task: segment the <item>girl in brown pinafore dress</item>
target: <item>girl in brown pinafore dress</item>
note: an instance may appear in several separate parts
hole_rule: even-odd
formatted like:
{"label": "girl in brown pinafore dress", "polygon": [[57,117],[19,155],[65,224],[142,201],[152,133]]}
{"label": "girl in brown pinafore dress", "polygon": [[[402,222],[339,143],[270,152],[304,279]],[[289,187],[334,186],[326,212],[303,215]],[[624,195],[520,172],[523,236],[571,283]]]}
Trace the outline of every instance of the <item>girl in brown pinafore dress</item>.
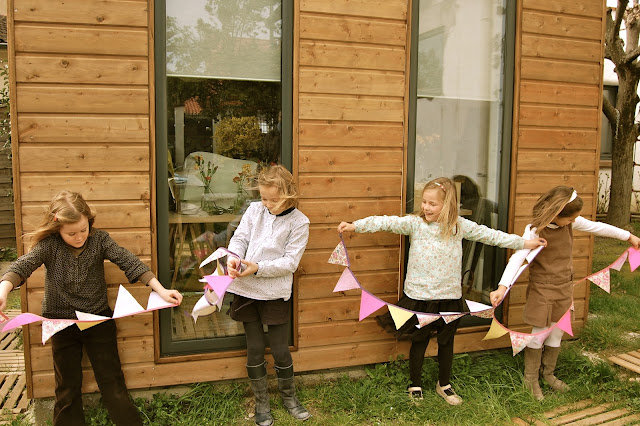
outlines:
{"label": "girl in brown pinafore dress", "polygon": [[[571,307],[573,298],[573,265],[572,261],[573,231],[577,230],[611,238],[627,241],[637,249],[640,245],[640,239],[629,232],[607,224],[588,220],[580,216],[584,202],[571,187],[559,186],[550,190],[539,198],[533,208],[533,219],[531,224],[526,227],[523,238],[531,238],[535,235],[546,239],[547,245],[531,262],[529,269],[529,283],[527,288],[524,321],[533,326],[532,333],[536,334],[556,324]],[[544,398],[538,381],[541,364],[543,378],[553,390],[568,391],[568,386],[554,375],[556,363],[560,348],[561,339],[564,333],[562,329],[555,327],[544,341],[532,340],[525,349],[525,361],[524,382],[538,401]],[[499,283],[498,289],[490,294],[492,305],[497,306],[503,298],[508,288],[512,285],[517,272],[528,254],[529,250],[518,250],[511,258]]]}

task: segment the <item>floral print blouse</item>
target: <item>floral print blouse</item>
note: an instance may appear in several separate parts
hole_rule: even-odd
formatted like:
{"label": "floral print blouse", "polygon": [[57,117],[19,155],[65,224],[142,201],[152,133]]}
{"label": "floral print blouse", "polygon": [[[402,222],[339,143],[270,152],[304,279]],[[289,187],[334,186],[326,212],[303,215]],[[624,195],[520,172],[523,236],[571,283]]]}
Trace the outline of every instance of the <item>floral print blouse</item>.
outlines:
{"label": "floral print blouse", "polygon": [[416,215],[400,216],[372,216],[353,222],[358,233],[385,231],[409,236],[411,241],[407,271],[404,286],[404,293],[413,300],[437,300],[458,299],[462,297],[461,279],[462,259],[462,239],[477,241],[485,244],[518,250],[523,248],[525,242],[522,237],[492,229],[461,217],[458,218],[456,234],[447,239],[440,234],[440,224],[436,222],[429,223]]}

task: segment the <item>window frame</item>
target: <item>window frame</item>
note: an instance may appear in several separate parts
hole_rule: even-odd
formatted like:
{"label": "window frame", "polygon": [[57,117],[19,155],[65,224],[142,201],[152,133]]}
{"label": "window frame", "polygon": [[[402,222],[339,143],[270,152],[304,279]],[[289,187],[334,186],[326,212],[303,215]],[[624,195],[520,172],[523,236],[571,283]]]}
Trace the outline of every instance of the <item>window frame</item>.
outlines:
{"label": "window frame", "polygon": [[[154,4],[154,76],[155,98],[155,165],[157,249],[157,272],[160,282],[167,283],[171,282],[169,267],[169,240],[168,209],[170,193],[167,183],[168,170],[167,163],[168,132],[167,119],[166,30],[166,0],[156,0]],[[293,160],[293,23],[294,17],[293,0],[282,0],[281,104],[282,112],[281,153],[282,164],[291,171]],[[170,325],[171,313],[167,308],[159,311],[158,318],[159,358],[201,353],[218,354],[246,348],[246,340],[244,335],[225,338],[196,339],[188,341],[178,342],[172,341]],[[226,341],[229,345],[220,345]]]}
{"label": "window frame", "polygon": [[[503,73],[503,83],[502,122],[500,138],[500,172],[498,188],[498,225],[496,229],[507,231],[509,222],[509,212],[513,127],[514,85],[515,77],[516,12],[516,2],[505,0],[505,30],[502,55],[504,64]],[[410,55],[409,68],[409,108],[408,119],[406,200],[406,212],[412,212],[414,208],[413,195],[413,190],[415,182],[415,167],[416,145],[418,56],[420,0],[412,0],[411,7]],[[476,317],[464,316],[461,325],[463,327],[490,323],[486,320]],[[506,265],[506,250],[498,248],[496,254],[495,265]],[[409,240],[405,237],[404,270],[406,274],[409,248]],[[497,318],[502,319],[502,303],[495,311]],[[495,283],[499,278],[499,270],[496,271]]]}

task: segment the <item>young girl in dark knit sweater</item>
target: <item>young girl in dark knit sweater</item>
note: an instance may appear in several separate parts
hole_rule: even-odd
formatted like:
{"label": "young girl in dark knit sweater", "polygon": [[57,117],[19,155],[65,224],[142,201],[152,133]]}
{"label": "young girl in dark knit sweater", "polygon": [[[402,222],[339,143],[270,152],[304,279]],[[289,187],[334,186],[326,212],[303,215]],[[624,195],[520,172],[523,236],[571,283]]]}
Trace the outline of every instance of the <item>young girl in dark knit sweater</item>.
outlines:
{"label": "young girl in dark knit sweater", "polygon": [[[93,228],[95,215],[81,195],[74,192],[62,191],[50,203],[40,227],[31,234],[31,250],[13,262],[0,281],[0,312],[5,308],[8,292],[20,285],[41,265],[45,265],[46,269],[42,315],[47,318],[58,319],[76,319],[76,311],[111,317],[113,313],[108,304],[104,268],[104,261],[109,260],[120,268],[131,283],[139,280],[148,285],[167,302],[180,304],[183,296],[175,290],[166,290],[146,265],[132,253],[117,244],[106,232]],[[101,392],[103,402],[113,422],[117,425],[142,425],[141,417],[129,397],[126,387],[118,353],[115,321],[106,321],[82,331],[76,326],[68,327],[51,336],[55,378],[55,403],[53,417],[53,425],[85,425],[81,396],[82,376],[81,364],[83,345],[86,350]]]}

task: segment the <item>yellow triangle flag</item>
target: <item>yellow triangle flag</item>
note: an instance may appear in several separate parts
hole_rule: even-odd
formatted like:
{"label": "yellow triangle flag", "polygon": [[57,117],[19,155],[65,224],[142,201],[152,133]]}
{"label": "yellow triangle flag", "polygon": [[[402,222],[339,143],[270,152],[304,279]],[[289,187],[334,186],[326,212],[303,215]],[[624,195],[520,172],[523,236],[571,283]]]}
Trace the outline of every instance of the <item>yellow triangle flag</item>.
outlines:
{"label": "yellow triangle flag", "polygon": [[491,325],[489,330],[485,336],[482,340],[486,340],[498,338],[502,336],[508,332],[508,331],[503,328],[494,318],[492,321]]}
{"label": "yellow triangle flag", "polygon": [[83,322],[77,322],[76,324],[81,331],[85,331],[84,330],[106,321],[107,320],[99,320],[101,321]]}
{"label": "yellow triangle flag", "polygon": [[410,319],[414,314],[414,313],[397,307],[389,304],[388,307],[395,324],[397,330]]}

